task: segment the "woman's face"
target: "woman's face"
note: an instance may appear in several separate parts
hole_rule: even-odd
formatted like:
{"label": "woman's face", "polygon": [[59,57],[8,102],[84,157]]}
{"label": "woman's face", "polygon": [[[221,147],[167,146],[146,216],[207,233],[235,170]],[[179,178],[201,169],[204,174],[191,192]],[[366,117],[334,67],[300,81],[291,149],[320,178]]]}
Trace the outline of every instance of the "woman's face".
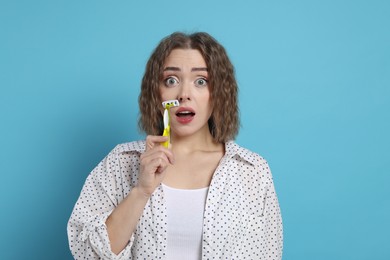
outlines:
{"label": "woman's face", "polygon": [[208,72],[206,63],[201,54],[198,50],[190,49],[174,49],[166,59],[163,68],[163,76],[159,88],[162,101],[177,99],[180,103],[180,107],[173,107],[170,109],[171,129],[173,136],[182,137],[197,134],[210,134],[208,122],[212,112],[212,108],[210,98],[210,91],[208,81]]}

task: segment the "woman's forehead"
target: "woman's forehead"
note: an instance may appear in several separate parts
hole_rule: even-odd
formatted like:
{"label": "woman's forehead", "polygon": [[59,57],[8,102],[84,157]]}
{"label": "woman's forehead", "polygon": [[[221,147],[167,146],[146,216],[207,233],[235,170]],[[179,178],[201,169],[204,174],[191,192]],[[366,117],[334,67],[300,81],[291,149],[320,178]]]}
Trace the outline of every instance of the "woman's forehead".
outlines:
{"label": "woman's forehead", "polygon": [[193,68],[207,68],[207,65],[204,58],[202,54],[199,50],[195,49],[173,49],[170,53],[166,58],[163,65],[164,69],[164,70],[169,67],[170,68],[181,69],[186,67]]}

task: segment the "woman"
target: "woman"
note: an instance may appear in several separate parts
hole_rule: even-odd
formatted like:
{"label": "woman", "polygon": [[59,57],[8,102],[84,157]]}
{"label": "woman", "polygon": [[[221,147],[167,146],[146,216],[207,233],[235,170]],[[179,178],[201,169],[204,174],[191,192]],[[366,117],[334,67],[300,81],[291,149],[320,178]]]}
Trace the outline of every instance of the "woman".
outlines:
{"label": "woman", "polygon": [[[142,82],[140,97],[140,126],[148,135],[145,141],[132,142],[118,145],[92,172],[87,179],[68,223],[68,234],[71,251],[76,259],[265,259],[281,259],[283,245],[281,216],[270,170],[266,161],[258,155],[237,145],[233,140],[237,133],[239,124],[237,101],[237,86],[232,65],[224,49],[216,40],[206,33],[196,33],[192,34],[174,33],[161,41],[149,59]],[[161,136],[163,129],[162,119],[163,112],[162,101],[177,99],[181,105],[170,108],[171,128],[171,145],[169,149],[160,145],[168,139]]]}

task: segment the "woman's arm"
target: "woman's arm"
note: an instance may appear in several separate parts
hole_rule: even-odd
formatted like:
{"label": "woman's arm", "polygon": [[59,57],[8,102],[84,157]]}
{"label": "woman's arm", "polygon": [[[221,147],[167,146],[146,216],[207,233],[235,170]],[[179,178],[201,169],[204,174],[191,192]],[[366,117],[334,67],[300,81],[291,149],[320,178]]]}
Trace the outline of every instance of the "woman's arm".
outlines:
{"label": "woman's arm", "polygon": [[[118,199],[119,194],[116,194],[117,188],[125,184],[119,183],[114,174],[120,163],[118,155],[115,150],[108,155],[91,173],[88,177],[74,208],[68,223],[68,236],[70,248],[75,259],[131,259],[131,254],[130,250],[132,245],[129,243],[145,206],[150,196],[161,182],[164,176],[164,170],[173,160],[172,153],[158,144],[162,141],[166,141],[166,137],[147,137],[148,148],[141,156],[140,169],[138,175],[138,182],[136,186],[132,188],[127,196],[122,200]],[[157,141],[158,145],[154,145]]]}
{"label": "woman's arm", "polygon": [[173,162],[173,155],[171,151],[161,146],[160,143],[166,141],[168,137],[156,136],[148,136],[146,140],[146,151],[141,156],[139,180],[137,186],[133,188],[126,198],[117,206],[108,218],[106,222],[108,234],[111,246],[111,250],[116,254],[120,253],[125,248],[134,232],[146,204],[149,198],[156,188],[162,181],[165,175],[164,173],[167,166]]}
{"label": "woman's arm", "polygon": [[70,249],[75,260],[76,259],[130,259],[130,250],[125,250],[120,256],[116,256],[111,250],[105,223],[108,217],[117,205],[118,201],[116,191],[117,184],[113,172],[109,169],[115,169],[114,165],[118,164],[118,158],[114,149],[110,154],[99,163],[90,174],[84,184],[79,197],[75,205],[68,223],[68,236]]}
{"label": "woman's arm", "polygon": [[130,192],[126,198],[119,204],[107,219],[106,224],[112,252],[118,254],[124,249],[129,242],[130,238],[134,232],[146,204],[149,198],[149,196],[141,191],[138,187],[134,187]]}

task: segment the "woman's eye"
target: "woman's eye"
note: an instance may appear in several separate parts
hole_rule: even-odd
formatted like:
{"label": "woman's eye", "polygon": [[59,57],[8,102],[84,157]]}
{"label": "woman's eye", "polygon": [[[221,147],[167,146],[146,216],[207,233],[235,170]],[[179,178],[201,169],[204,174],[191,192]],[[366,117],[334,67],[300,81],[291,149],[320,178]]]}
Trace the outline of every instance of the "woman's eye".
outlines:
{"label": "woman's eye", "polygon": [[173,86],[178,84],[178,80],[176,78],[172,77],[167,77],[169,78],[165,79],[165,85],[169,86]]}
{"label": "woman's eye", "polygon": [[198,78],[200,79],[197,79],[195,83],[196,83],[197,86],[207,86],[208,81],[207,80],[203,78]]}

